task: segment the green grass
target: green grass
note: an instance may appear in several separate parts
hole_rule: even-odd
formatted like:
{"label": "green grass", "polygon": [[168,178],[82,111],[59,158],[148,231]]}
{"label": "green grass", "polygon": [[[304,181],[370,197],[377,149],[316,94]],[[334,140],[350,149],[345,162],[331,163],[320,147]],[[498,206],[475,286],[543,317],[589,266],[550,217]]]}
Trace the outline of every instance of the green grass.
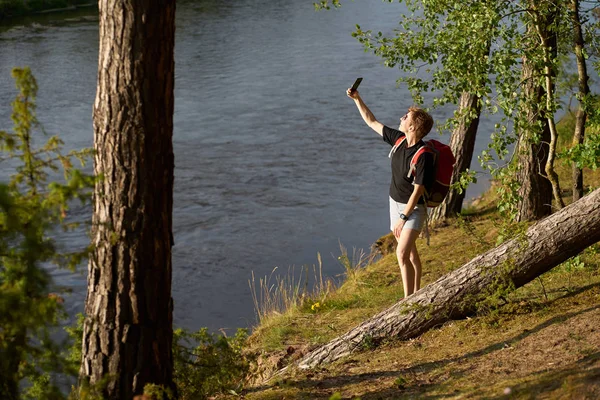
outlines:
{"label": "green grass", "polygon": [[[264,375],[243,394],[245,399],[328,399],[336,392],[344,399],[465,398],[523,398],[600,398],[600,310],[600,243],[596,245],[497,301],[495,305],[481,308],[478,315],[459,321],[451,321],[410,341],[390,341],[368,348],[336,362],[306,371],[293,369],[265,385],[264,378],[268,373],[269,363],[262,364]],[[281,312],[266,315],[251,335],[249,351],[278,360],[278,367],[291,363],[316,346],[339,336],[402,298],[402,282],[395,254],[387,254],[360,268],[352,268],[341,285],[326,292],[314,291],[297,306]],[[435,230],[428,248],[422,239],[417,242],[423,263],[423,286],[460,267],[473,258],[496,245],[502,222],[494,209],[496,199],[493,190],[464,211],[462,216]],[[570,202],[570,165],[559,161],[556,166],[561,179],[565,199]],[[600,186],[600,171],[585,171],[585,183],[589,188]],[[573,129],[567,120],[560,124],[561,129]],[[567,136],[561,143],[570,143]]]}
{"label": "green grass", "polygon": [[[285,349],[290,345],[306,344],[311,345],[323,343],[337,336],[371,316],[400,300],[403,296],[401,278],[395,254],[389,254],[364,268],[354,271],[352,278],[347,280],[338,288],[325,296],[317,294],[315,298],[306,298],[302,306],[294,307],[283,313],[276,313],[264,318],[260,325],[255,328],[251,341],[253,348],[273,351]],[[431,239],[431,244],[428,248],[422,240],[417,241],[424,268],[422,280],[424,286],[467,262],[482,251],[492,247],[497,221],[491,218],[463,218],[460,223],[438,229]],[[320,305],[316,310],[310,309],[317,301]],[[281,326],[285,326],[285,333],[281,333]]]}

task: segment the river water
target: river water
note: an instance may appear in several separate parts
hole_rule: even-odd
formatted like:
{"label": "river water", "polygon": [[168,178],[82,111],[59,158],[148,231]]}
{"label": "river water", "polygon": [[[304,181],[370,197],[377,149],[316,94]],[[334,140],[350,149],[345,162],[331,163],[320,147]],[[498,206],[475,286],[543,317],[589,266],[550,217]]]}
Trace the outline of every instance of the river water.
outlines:
{"label": "river water", "polygon": [[[193,2],[178,1],[177,11],[174,146],[175,155],[173,287],[175,325],[191,329],[206,326],[213,330],[252,326],[256,321],[249,283],[252,271],[258,279],[275,271],[286,275],[289,268],[317,264],[317,253],[322,254],[324,275],[336,276],[344,272],[337,260],[341,247],[368,249],[375,240],[388,232],[388,220],[389,148],[362,121],[352,101],[345,96],[345,91],[359,75],[364,79],[359,91],[378,119],[393,127],[412,101],[406,87],[396,87],[397,71],[384,67],[376,56],[364,52],[361,46],[350,34],[356,25],[390,34],[404,10],[402,5],[375,1],[349,2],[339,10],[315,12],[311,1],[229,0],[210,0]],[[10,129],[10,103],[16,94],[10,72],[14,66],[30,66],[39,83],[37,115],[48,133],[61,135],[69,149],[93,146],[92,107],[95,94],[98,44],[98,20],[92,9],[19,21],[0,28],[0,128]],[[74,289],[65,302],[70,316],[82,311],[86,288],[85,265],[81,274],[53,270],[56,282]],[[88,239],[80,231],[61,238],[64,243],[84,246]],[[484,189],[485,183],[470,188],[466,196],[473,197]],[[482,138],[491,131],[491,121],[479,124]],[[437,120],[448,118],[451,108],[434,111]],[[81,216],[89,216],[90,208],[73,210]],[[480,151],[486,143],[478,143],[475,151]],[[440,140],[448,142],[448,132]]]}

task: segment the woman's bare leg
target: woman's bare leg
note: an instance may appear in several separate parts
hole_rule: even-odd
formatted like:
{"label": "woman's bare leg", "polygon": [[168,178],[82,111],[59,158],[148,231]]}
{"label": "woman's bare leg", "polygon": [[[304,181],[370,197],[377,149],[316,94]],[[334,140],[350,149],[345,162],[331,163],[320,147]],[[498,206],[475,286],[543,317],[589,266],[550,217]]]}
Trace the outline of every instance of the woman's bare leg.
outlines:
{"label": "woman's bare leg", "polygon": [[402,276],[404,293],[405,298],[414,292],[416,287],[420,284],[421,264],[417,254],[419,281],[417,284],[416,268],[411,261],[411,255],[414,247],[416,252],[415,242],[420,232],[412,229],[403,229],[399,238],[396,238],[398,243],[396,253]]}
{"label": "woman's bare leg", "polygon": [[415,283],[414,288],[414,292],[418,291],[421,286],[422,266],[421,262],[420,257],[417,250],[416,241],[411,250],[409,259],[414,269],[414,276],[415,274],[414,283]]}

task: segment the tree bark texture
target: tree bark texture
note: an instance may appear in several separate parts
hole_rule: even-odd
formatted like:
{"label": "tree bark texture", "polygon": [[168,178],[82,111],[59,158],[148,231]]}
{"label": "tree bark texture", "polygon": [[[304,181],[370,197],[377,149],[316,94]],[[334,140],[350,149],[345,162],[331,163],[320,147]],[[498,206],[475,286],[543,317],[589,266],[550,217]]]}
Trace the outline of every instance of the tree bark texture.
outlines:
{"label": "tree bark texture", "polygon": [[311,368],[323,363],[334,361],[364,347],[368,343],[375,343],[387,338],[406,340],[417,336],[432,328],[452,319],[463,318],[473,311],[472,304],[486,294],[486,289],[493,289],[500,282],[510,282],[517,289],[600,240],[600,188],[589,195],[531,226],[524,235],[511,240],[475,258],[460,268],[446,275],[412,295],[404,299],[341,336],[311,352],[298,362],[301,368]]}
{"label": "tree bark texture", "polygon": [[[576,118],[576,122],[572,144],[575,146],[583,143],[585,134],[585,126],[587,118],[587,112],[583,103],[590,92],[588,81],[587,66],[583,51],[584,47],[584,41],[580,18],[579,7],[579,0],[571,0],[571,13],[574,31],[574,44],[578,73],[578,82],[579,90],[578,97],[580,105],[577,111]],[[582,197],[584,189],[583,180],[583,170],[577,167],[576,163],[572,163],[572,186],[573,192],[572,197],[574,202]]]}
{"label": "tree bark texture", "polygon": [[[548,147],[548,155],[545,166],[545,173],[551,184],[555,207],[561,208],[565,206],[562,196],[559,178],[554,168],[554,164],[556,157],[556,150],[558,143],[558,134],[554,120],[555,108],[555,83],[557,73],[555,60],[557,57],[557,34],[556,30],[552,28],[559,16],[557,8],[552,6],[547,9],[542,7],[543,11],[534,12],[534,22],[540,40],[540,44],[543,54],[546,106],[545,111],[548,127],[550,134],[550,141]],[[532,2],[532,9],[536,10],[535,2]]]}
{"label": "tree bark texture", "polygon": [[[469,114],[473,113],[477,117],[462,117],[459,126],[456,127],[451,136],[450,146],[456,159],[451,184],[458,181],[461,173],[469,169],[471,164],[481,109],[479,102],[479,97],[470,93],[464,92],[461,97],[459,105],[459,115]],[[437,223],[441,222],[446,218],[459,214],[461,212],[465,194],[464,189],[461,194],[456,190],[450,190],[447,196],[441,204],[432,211],[431,216],[432,222]]]}
{"label": "tree bark texture", "polygon": [[[526,122],[521,124],[517,146],[519,168],[517,174],[517,180],[519,184],[518,194],[521,198],[518,207],[516,221],[534,221],[551,214],[552,210],[552,187],[549,180],[543,174],[548,157],[548,144],[550,140],[550,132],[547,120],[538,108],[540,104],[544,104],[544,88],[538,84],[534,76],[534,70],[529,60],[523,59],[524,100],[521,111],[526,114]],[[533,136],[539,136],[536,140]]]}
{"label": "tree bark texture", "polygon": [[95,173],[104,176],[96,185],[94,199],[92,241],[95,248],[89,262],[82,354],[81,378],[95,384],[105,377],[110,379],[103,396],[110,399],[130,399],[143,392],[144,385],[151,383],[173,388],[171,274],[172,220],[174,159],[172,143],[174,100],[174,33],[175,1],[99,0],[100,32],[98,84],[93,113],[95,157]]}

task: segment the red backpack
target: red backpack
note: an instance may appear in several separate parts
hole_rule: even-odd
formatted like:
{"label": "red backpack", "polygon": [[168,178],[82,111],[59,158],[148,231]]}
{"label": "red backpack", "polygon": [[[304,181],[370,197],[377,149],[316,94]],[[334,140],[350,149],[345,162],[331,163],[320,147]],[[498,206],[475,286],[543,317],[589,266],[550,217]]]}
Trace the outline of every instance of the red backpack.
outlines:
{"label": "red backpack", "polygon": [[[456,161],[450,147],[436,140],[433,139],[425,141],[425,145],[418,149],[410,162],[411,167],[407,176],[415,175],[416,165],[420,156],[425,152],[431,152],[434,156],[435,178],[429,192],[425,193],[426,202],[428,207],[435,207],[440,205],[449,191],[450,184],[453,171],[453,167]],[[397,140],[391,153],[407,138],[403,136]]]}

